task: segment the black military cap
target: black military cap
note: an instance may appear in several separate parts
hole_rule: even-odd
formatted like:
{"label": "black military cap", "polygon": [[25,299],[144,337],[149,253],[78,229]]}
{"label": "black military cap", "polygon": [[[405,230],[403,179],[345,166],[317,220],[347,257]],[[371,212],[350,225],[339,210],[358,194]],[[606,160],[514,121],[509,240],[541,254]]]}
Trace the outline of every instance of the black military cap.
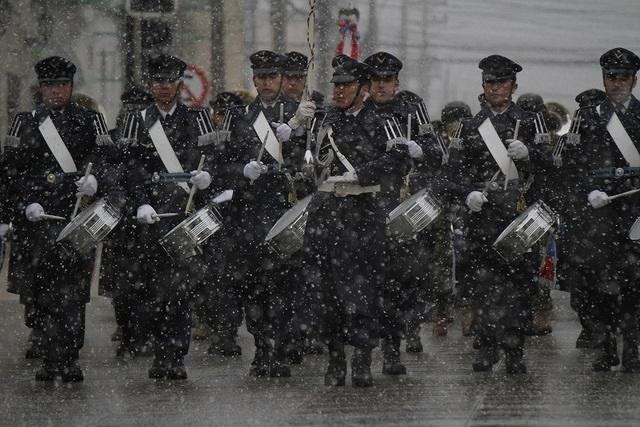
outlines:
{"label": "black military cap", "polygon": [[182,77],[187,66],[187,64],[179,58],[172,55],[162,54],[152,58],[148,62],[148,68],[149,80],[168,81],[176,81]]}
{"label": "black military cap", "polygon": [[589,89],[582,92],[576,96],[575,100],[579,105],[580,109],[581,108],[598,105],[602,103],[607,97],[606,92],[602,91],[603,90],[592,88],[594,89]]}
{"label": "black military cap", "polygon": [[72,62],[65,58],[57,56],[52,56],[42,60],[35,64],[34,68],[40,83],[61,81],[60,82],[72,81],[77,68]]}
{"label": "black military cap", "polygon": [[518,97],[516,104],[526,111],[534,113],[539,113],[546,109],[543,99],[539,94],[531,93],[525,93]]}
{"label": "black military cap", "polygon": [[273,51],[263,50],[251,54],[250,58],[251,66],[254,74],[273,74],[281,71],[286,61],[286,57]]}
{"label": "black military cap", "polygon": [[307,70],[308,60],[307,56],[299,52],[295,51],[291,51],[286,54],[286,61],[283,68],[283,73],[288,76],[293,76],[302,77],[307,75]]}
{"label": "black military cap", "polygon": [[500,55],[491,55],[484,58],[479,62],[479,67],[482,71],[482,77],[484,82],[515,80],[516,73],[522,71],[522,67],[520,65],[505,57]]}
{"label": "black military cap", "polygon": [[448,124],[466,118],[471,118],[472,114],[469,105],[461,101],[453,101],[446,104],[443,108],[441,112],[441,120],[444,124]]}
{"label": "black military cap", "polygon": [[137,86],[133,86],[133,87],[126,91],[122,93],[120,99],[123,104],[149,104],[153,102],[153,96],[148,92]]}
{"label": "black military cap", "polygon": [[332,65],[334,68],[334,72],[330,83],[351,83],[357,81],[364,83],[370,81],[372,74],[372,69],[368,65],[355,60],[346,55],[338,55],[332,61]]}
{"label": "black military cap", "polygon": [[605,52],[600,58],[600,64],[604,71],[609,76],[633,76],[640,68],[640,58],[632,52],[622,47],[618,47]]}
{"label": "black military cap", "polygon": [[381,51],[373,54],[366,58],[363,62],[368,65],[373,69],[373,75],[378,77],[397,76],[403,65],[401,61],[396,57],[389,53]]}
{"label": "black military cap", "polygon": [[231,92],[220,92],[210,103],[211,107],[215,110],[220,110],[236,106],[242,106],[243,104],[242,99],[237,95]]}

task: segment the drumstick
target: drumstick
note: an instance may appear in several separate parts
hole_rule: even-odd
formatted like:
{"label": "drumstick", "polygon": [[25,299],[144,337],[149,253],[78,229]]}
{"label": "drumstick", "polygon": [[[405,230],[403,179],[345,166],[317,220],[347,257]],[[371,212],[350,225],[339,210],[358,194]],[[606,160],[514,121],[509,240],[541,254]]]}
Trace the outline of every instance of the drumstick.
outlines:
{"label": "drumstick", "polygon": [[[259,165],[265,149],[265,148],[268,136],[269,136],[269,132],[267,130],[267,132],[260,148],[258,156],[256,161]],[[250,180],[250,185],[253,185],[254,179]]]}
{"label": "drumstick", "polygon": [[[80,206],[81,202],[83,196],[81,195],[77,197],[77,200],[74,209],[72,213],[71,218],[72,220],[77,214],[77,212]],[[85,171],[84,178],[86,182],[86,178],[87,179],[91,172],[92,167],[92,163],[90,162],[89,162]]]}
{"label": "drumstick", "polygon": [[284,105],[285,104],[281,103],[279,105],[279,122],[280,124],[284,123]]}
{"label": "drumstick", "polygon": [[[173,217],[178,216],[181,214],[179,213],[161,213],[159,214],[154,214],[153,213],[152,218],[161,218],[159,219]],[[135,220],[138,218],[135,216],[130,217]]]}
{"label": "drumstick", "polygon": [[66,220],[66,218],[61,216],[51,215],[47,214],[43,214],[39,217],[43,219],[56,220]]}
{"label": "drumstick", "polygon": [[[192,202],[194,196],[197,189],[197,185],[193,184],[190,191],[188,200],[185,209],[185,214],[188,214],[190,206]],[[203,154],[200,159],[197,170],[198,173],[202,172],[202,167],[203,169],[205,159],[205,155]]]}
{"label": "drumstick", "polygon": [[640,192],[640,188],[636,189],[631,190],[608,197],[608,200],[614,200],[618,198],[624,197]]}
{"label": "drumstick", "polygon": [[[505,174],[504,191],[507,191],[508,187],[509,176],[511,169],[511,165],[513,161],[513,160],[509,159],[511,160],[508,163],[507,169],[507,173]],[[520,124],[521,120],[519,118],[516,122],[513,135],[513,140],[517,140]]]}
{"label": "drumstick", "polygon": [[410,112],[407,117],[407,141],[410,141],[411,139],[411,132],[412,116]]}

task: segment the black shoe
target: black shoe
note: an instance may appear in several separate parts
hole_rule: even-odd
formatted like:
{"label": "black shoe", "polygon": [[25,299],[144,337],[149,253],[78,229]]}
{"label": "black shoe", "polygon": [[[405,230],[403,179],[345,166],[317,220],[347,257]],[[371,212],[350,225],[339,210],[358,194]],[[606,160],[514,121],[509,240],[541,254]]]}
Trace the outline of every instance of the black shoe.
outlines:
{"label": "black shoe", "polygon": [[280,378],[291,377],[291,371],[289,365],[285,363],[281,362],[277,362],[272,365],[269,371],[269,376],[273,378]]}
{"label": "black shoe", "polygon": [[271,364],[267,357],[260,352],[261,351],[256,350],[256,356],[252,362],[252,365],[249,372],[249,375],[255,377],[265,377],[270,375],[271,368]]}
{"label": "black shoe", "polygon": [[406,342],[405,351],[408,353],[423,353],[423,347],[419,333],[414,333],[416,334],[406,335]]}
{"label": "black shoe", "polygon": [[78,366],[76,362],[72,362],[72,363],[62,369],[61,375],[63,382],[82,382],[84,379],[83,370]]}
{"label": "black shoe", "polygon": [[168,369],[166,374],[168,379],[173,380],[186,380],[188,376],[187,377],[187,372],[182,359],[173,362],[170,368]]}
{"label": "black shoe", "polygon": [[506,353],[506,370],[507,374],[523,374],[527,372],[526,366],[523,360],[523,350],[507,350]]}
{"label": "black shoe", "polygon": [[352,363],[352,385],[355,387],[371,387],[373,384],[373,377],[371,371],[371,349],[354,348]]}
{"label": "black shoe", "polygon": [[242,351],[241,347],[237,344],[234,338],[220,338],[218,341],[211,344],[207,351],[208,355],[220,355],[225,356],[234,357],[242,355]]}
{"label": "black shoe", "polygon": [[50,364],[45,363],[35,374],[35,380],[40,381],[47,382],[54,381],[56,377],[59,373],[58,367]]}
{"label": "black shoe", "polygon": [[474,372],[480,372],[491,371],[494,364],[496,364],[499,360],[499,354],[496,348],[486,348],[484,349],[480,349],[475,361],[473,362],[472,367]]}
{"label": "black shoe", "polygon": [[285,351],[286,357],[288,359],[289,363],[293,365],[300,364],[303,362],[303,354],[301,350],[298,345],[294,344],[290,344]]}
{"label": "black shoe", "polygon": [[329,360],[329,364],[324,378],[325,384],[327,386],[344,386],[345,382],[347,365],[345,358],[339,359],[333,358]]}
{"label": "black shoe", "polygon": [[315,339],[306,340],[302,350],[303,355],[320,355],[324,354],[325,349],[322,343]]}
{"label": "black shoe", "polygon": [[164,379],[167,375],[168,370],[164,362],[154,357],[153,366],[149,369],[148,374],[149,379]]}
{"label": "black shoe", "polygon": [[593,338],[591,332],[583,328],[580,333],[576,341],[575,347],[578,349],[586,349],[593,348]]}
{"label": "black shoe", "polygon": [[592,365],[593,370],[597,372],[606,372],[610,371],[612,367],[617,366],[621,363],[617,355],[612,356],[610,355],[603,355],[597,359]]}
{"label": "black shoe", "polygon": [[392,339],[386,338],[383,343],[383,364],[382,373],[386,375],[405,375],[407,371],[405,366],[400,362],[400,339],[396,338]]}

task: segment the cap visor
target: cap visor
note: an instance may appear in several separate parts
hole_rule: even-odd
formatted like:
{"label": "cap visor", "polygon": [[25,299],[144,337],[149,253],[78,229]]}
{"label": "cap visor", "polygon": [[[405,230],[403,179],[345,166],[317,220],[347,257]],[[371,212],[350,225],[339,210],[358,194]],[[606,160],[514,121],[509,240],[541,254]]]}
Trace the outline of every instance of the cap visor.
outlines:
{"label": "cap visor", "polygon": [[270,67],[272,68],[254,68],[253,70],[253,74],[256,75],[268,75],[278,73],[280,72],[280,69],[275,67]]}
{"label": "cap visor", "polygon": [[620,69],[609,69],[605,70],[605,74],[608,76],[614,77],[625,76],[632,76],[636,74],[636,70],[619,68]]}
{"label": "cap visor", "polygon": [[333,83],[351,83],[357,81],[357,78],[353,76],[349,75],[336,75],[338,76],[333,76],[330,82]]}

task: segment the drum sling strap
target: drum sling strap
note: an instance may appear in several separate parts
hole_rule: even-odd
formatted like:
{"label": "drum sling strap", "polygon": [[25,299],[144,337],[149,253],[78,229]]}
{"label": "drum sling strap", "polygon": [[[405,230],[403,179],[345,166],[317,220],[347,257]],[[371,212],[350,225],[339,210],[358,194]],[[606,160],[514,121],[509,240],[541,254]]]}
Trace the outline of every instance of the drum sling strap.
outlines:
{"label": "drum sling strap", "polygon": [[640,154],[634,144],[626,130],[622,124],[617,114],[614,111],[607,125],[607,130],[622,155],[631,167],[640,167]]}
{"label": "drum sling strap", "polygon": [[62,169],[66,173],[73,173],[77,172],[77,168],[73,159],[69,151],[57,130],[50,117],[48,116],[39,126],[39,130],[49,149]]}
{"label": "drum sling strap", "polygon": [[477,128],[485,144],[504,175],[509,180],[517,179],[519,176],[515,163],[508,157],[507,150],[490,120],[488,118]]}
{"label": "drum sling strap", "polygon": [[[169,173],[184,173],[183,168],[178,159],[168,139],[159,119],[156,120],[156,121],[148,130],[149,135],[157,152],[163,164]],[[175,183],[188,193],[190,192],[189,186],[184,182]],[[146,116],[146,110],[141,111],[143,121],[144,123]]]}

